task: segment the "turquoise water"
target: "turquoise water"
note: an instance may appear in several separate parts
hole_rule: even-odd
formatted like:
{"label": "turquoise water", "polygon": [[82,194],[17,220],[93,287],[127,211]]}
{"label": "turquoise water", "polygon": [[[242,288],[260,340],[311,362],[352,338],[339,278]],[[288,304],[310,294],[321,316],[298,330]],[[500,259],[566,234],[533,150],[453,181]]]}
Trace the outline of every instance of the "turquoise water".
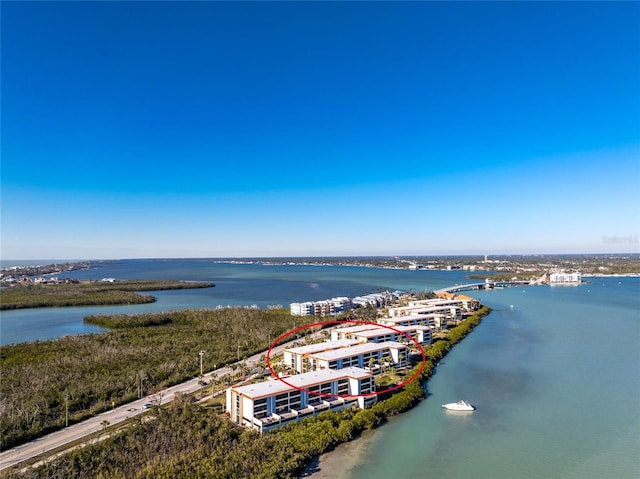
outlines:
{"label": "turquoise water", "polygon": [[[436,477],[440,479],[640,478],[640,278],[592,278],[591,283],[576,287],[540,286],[471,293],[495,310],[443,360],[428,385],[428,399],[411,411],[396,418],[378,430],[327,455],[338,458],[327,471],[320,466],[319,476],[340,479],[392,479]],[[0,318],[0,339],[3,344],[98,331],[95,327],[84,325],[81,320],[87,314],[124,312],[129,313],[222,305],[279,304],[338,296],[353,296],[381,289],[430,290],[468,281],[460,271],[418,271],[341,267],[235,265],[211,263],[207,261],[143,260],[124,262],[67,274],[83,279],[118,278],[205,280],[216,282],[216,288],[154,293],[159,301],[148,305],[107,307],[60,308],[3,312]],[[462,399],[470,400],[478,409],[472,413],[452,413],[441,409],[441,404]]]}
{"label": "turquoise water", "polygon": [[[392,421],[350,448],[351,457],[344,457],[343,466],[326,477],[353,479],[436,477],[440,479],[603,478],[640,478],[640,310],[638,302],[640,283],[638,278],[594,279],[592,283],[576,287],[553,287],[542,286],[473,293],[494,309],[478,328],[445,358],[428,384],[428,398],[413,410]],[[454,413],[443,410],[441,404],[465,398],[478,408],[472,413]],[[339,447],[333,455],[343,454]]]}

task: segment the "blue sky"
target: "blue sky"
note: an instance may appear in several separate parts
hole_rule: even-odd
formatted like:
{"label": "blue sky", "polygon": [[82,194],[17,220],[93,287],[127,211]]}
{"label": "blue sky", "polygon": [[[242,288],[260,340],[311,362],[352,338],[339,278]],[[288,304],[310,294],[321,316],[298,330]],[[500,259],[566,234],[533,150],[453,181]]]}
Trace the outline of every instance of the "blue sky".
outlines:
{"label": "blue sky", "polygon": [[636,2],[233,2],[2,2],[1,139],[2,259],[283,256],[631,252],[640,250],[640,4]]}

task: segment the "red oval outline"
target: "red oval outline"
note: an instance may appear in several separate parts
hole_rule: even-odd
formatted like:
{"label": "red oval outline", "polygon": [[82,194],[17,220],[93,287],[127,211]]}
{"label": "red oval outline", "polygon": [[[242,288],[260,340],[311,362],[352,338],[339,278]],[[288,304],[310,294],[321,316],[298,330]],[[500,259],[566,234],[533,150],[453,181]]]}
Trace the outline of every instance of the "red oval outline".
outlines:
{"label": "red oval outline", "polygon": [[[333,320],[307,324],[286,332],[278,337],[270,346],[265,357],[265,362],[273,377],[287,385],[295,389],[312,395],[336,398],[350,399],[360,397],[369,397],[397,390],[409,384],[419,377],[426,366],[426,354],[423,347],[412,337],[408,334],[393,327],[377,323],[367,321],[349,320]],[[331,324],[356,324],[371,325],[388,329],[405,336],[416,345],[421,353],[422,359],[419,370],[415,373],[407,380],[393,387],[383,391],[363,394],[351,395],[341,395],[326,393],[319,393],[298,387],[286,381],[275,373],[270,362],[270,356],[273,349],[285,338],[301,330],[318,326],[329,325]]]}

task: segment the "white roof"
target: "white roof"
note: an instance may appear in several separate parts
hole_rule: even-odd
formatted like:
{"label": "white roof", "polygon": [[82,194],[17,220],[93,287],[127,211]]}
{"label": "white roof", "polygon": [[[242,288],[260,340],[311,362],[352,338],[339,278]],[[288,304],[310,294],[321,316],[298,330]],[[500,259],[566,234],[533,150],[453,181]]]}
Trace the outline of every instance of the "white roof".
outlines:
{"label": "white roof", "polygon": [[313,385],[331,382],[346,378],[360,379],[364,379],[372,376],[372,373],[363,369],[355,367],[351,367],[338,370],[324,369],[282,378],[287,384],[281,380],[273,378],[267,381],[248,385],[230,388],[237,394],[254,399],[258,399],[279,394],[297,389],[306,389]]}
{"label": "white roof", "polygon": [[430,326],[420,325],[408,325],[406,326],[401,325],[397,326],[393,326],[394,328],[404,332],[423,330],[424,331],[428,330],[432,330],[434,329]]}
{"label": "white roof", "polygon": [[353,333],[366,330],[375,329],[379,327],[373,324],[369,324],[371,325],[361,325],[345,327],[335,328],[334,331],[337,331],[343,333]]}
{"label": "white roof", "polygon": [[417,315],[401,316],[390,318],[382,318],[378,320],[382,324],[394,323],[398,323],[410,321],[423,321],[430,318],[440,318],[444,316],[441,314],[427,314],[423,315]]}
{"label": "white roof", "polygon": [[[391,329],[383,327],[377,327],[379,328],[370,329],[362,331],[354,331],[352,334],[356,336],[366,337],[368,338],[382,335],[391,334],[395,334],[395,331]],[[401,332],[410,332],[420,330],[428,330],[433,329],[429,326],[419,325],[412,325],[404,326],[393,326],[394,329]]]}
{"label": "white roof", "polygon": [[317,359],[322,359],[330,361],[348,357],[356,356],[364,353],[382,350],[395,349],[404,349],[408,347],[401,343],[394,341],[388,341],[380,343],[359,343],[358,345],[347,348],[338,349],[320,352],[310,355]]}
{"label": "white roof", "polygon": [[359,344],[358,340],[348,339],[341,339],[343,340],[327,341],[320,343],[285,349],[285,352],[289,352],[295,354],[306,354],[318,352],[335,349],[344,348]]}
{"label": "white roof", "polygon": [[389,311],[405,311],[413,313],[429,312],[433,312],[440,311],[446,309],[459,308],[461,305],[446,304],[435,306],[409,306],[403,307],[389,308]]}
{"label": "white roof", "polygon": [[447,305],[451,304],[452,305],[461,304],[463,301],[456,299],[450,299],[438,298],[440,299],[420,300],[410,301],[411,306],[432,306]]}

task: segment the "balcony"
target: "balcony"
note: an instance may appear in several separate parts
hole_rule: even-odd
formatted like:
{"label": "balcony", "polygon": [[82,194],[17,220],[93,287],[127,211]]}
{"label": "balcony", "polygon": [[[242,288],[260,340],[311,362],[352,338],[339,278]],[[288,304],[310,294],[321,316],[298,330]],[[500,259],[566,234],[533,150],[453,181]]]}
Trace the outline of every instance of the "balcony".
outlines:
{"label": "balcony", "polygon": [[342,405],[346,402],[344,398],[336,398],[329,401],[324,401],[324,405],[325,404],[331,409],[338,407]]}
{"label": "balcony", "polygon": [[313,414],[315,410],[315,407],[313,406],[307,406],[306,408],[298,410],[294,410],[292,411],[296,412],[299,417],[311,414]]}

